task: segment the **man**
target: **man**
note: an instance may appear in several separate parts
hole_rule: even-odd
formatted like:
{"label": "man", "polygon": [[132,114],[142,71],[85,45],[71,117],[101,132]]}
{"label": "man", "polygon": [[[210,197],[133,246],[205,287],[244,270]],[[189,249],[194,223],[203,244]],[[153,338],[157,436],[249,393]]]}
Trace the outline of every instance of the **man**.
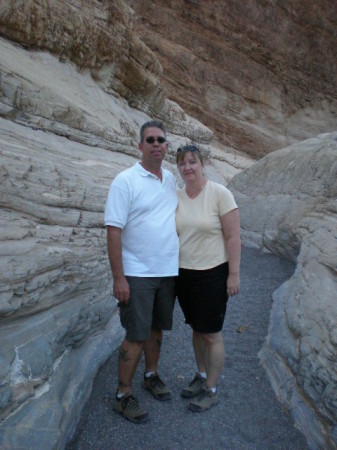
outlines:
{"label": "man", "polygon": [[161,167],[168,147],[164,125],[159,121],[145,122],[140,131],[140,142],[138,147],[142,154],[141,161],[118,175],[112,183],[108,196],[105,213],[105,223],[107,227],[108,251],[114,282],[113,293],[119,303],[121,324],[126,329],[126,336],[119,349],[118,387],[114,404],[114,409],[132,422],[139,423],[147,420],[148,415],[139,404],[137,399],[132,395],[131,384],[143,351],[145,356],[144,388],[150,391],[157,400],[167,400],[171,398],[171,393],[159,376],[157,370],[162,339],[162,330],[171,330],[174,302],[174,277],[178,272],[179,245],[175,224],[175,213],[177,205],[176,182],[172,174]]}

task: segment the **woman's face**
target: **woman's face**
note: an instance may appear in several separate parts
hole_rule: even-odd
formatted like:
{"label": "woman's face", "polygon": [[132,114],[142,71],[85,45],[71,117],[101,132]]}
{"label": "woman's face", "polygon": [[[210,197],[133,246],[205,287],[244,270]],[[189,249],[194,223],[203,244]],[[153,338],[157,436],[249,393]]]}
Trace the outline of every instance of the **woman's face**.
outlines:
{"label": "woman's face", "polygon": [[188,151],[185,154],[182,160],[180,160],[177,164],[178,169],[181,176],[185,183],[196,181],[201,179],[203,175],[203,166],[200,160],[196,154]]}

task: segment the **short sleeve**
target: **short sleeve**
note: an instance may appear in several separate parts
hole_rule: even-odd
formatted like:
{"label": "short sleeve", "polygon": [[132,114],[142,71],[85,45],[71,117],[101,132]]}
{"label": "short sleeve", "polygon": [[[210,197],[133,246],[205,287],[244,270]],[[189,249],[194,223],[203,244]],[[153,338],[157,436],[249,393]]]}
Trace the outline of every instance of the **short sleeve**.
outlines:
{"label": "short sleeve", "polygon": [[221,217],[227,213],[233,210],[238,208],[233,195],[228,189],[223,186],[219,185],[219,216]]}
{"label": "short sleeve", "polygon": [[129,211],[130,210],[131,198],[130,186],[129,186],[124,178],[118,175],[111,184],[108,195],[105,208],[105,226],[114,226],[123,229],[127,223]]}

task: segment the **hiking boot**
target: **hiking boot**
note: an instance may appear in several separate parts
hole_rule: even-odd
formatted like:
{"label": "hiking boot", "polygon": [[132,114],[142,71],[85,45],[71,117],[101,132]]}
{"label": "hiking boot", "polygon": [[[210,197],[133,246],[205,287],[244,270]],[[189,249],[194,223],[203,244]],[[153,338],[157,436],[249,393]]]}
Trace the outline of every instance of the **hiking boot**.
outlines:
{"label": "hiking boot", "polygon": [[131,394],[124,394],[119,400],[116,396],[113,406],[114,410],[123,416],[130,421],[134,423],[142,423],[148,421],[148,413],[144,411],[142,407],[139,404],[138,400]]}
{"label": "hiking boot", "polygon": [[199,396],[197,399],[191,401],[189,405],[188,409],[194,412],[200,412],[205,411],[218,404],[219,400],[218,395],[217,393],[213,393],[210,389],[205,389]]}
{"label": "hiking boot", "polygon": [[205,385],[206,379],[202,377],[199,373],[196,373],[195,377],[193,379],[189,384],[188,386],[184,388],[181,392],[181,396],[185,398],[190,398],[194,397],[199,394],[205,389]]}
{"label": "hiking boot", "polygon": [[146,378],[144,373],[144,380],[143,387],[151,393],[157,400],[161,400],[162,401],[171,399],[171,394],[170,390],[166,387],[165,383],[161,380],[157,372]]}

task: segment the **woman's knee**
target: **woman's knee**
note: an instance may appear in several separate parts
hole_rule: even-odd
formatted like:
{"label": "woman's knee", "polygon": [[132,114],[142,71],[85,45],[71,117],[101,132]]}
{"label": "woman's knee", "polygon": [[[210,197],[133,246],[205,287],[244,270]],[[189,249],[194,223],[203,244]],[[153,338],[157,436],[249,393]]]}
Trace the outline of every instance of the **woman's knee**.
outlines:
{"label": "woman's knee", "polygon": [[219,331],[218,333],[205,333],[201,335],[203,341],[206,346],[211,346],[216,345],[220,343],[222,343],[222,335]]}

